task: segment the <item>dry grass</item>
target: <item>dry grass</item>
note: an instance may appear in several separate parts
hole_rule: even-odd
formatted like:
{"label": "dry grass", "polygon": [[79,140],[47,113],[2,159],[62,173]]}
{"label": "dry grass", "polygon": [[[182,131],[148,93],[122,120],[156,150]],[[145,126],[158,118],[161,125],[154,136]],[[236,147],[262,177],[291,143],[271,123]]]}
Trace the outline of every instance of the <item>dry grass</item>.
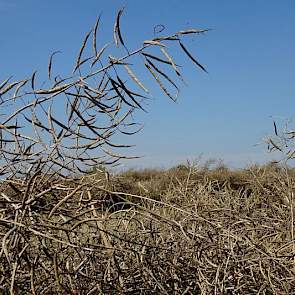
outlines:
{"label": "dry grass", "polygon": [[[173,100],[177,98],[179,87],[175,80],[176,76],[183,80],[179,67],[172,57],[169,45],[174,44],[202,71],[207,71],[184,45],[184,36],[203,34],[209,30],[188,29],[169,36],[158,35],[142,42],[137,49],[128,48],[121,30],[120,21],[123,10],[119,10],[114,26],[114,41],[119,48],[110,55],[111,44],[107,43],[99,49],[96,44],[100,18],[82,42],[73,72],[62,77],[54,71],[53,59],[56,51],[50,56],[48,68],[48,80],[38,86],[36,70],[29,78],[18,81],[5,80],[0,86],[0,103],[2,114],[0,129],[0,294],[236,294],[295,294],[295,274],[294,203],[295,171],[272,165],[251,168],[240,171],[231,171],[223,165],[210,169],[182,165],[167,171],[148,170],[127,172],[112,176],[107,172],[89,173],[90,167],[111,165],[126,157],[118,151],[129,146],[112,142],[114,134],[131,135],[141,131],[141,126],[134,121],[133,113],[139,109],[144,110],[149,96],[140,77],[135,75],[139,68],[132,64],[139,55],[142,65],[164,94]],[[65,110],[62,117],[57,116],[61,107]]]}
{"label": "dry grass", "polygon": [[211,169],[183,166],[164,171],[153,170],[129,171],[110,177],[105,173],[98,173],[71,180],[56,177],[47,180],[36,174],[33,180],[6,181],[1,188],[0,231],[1,247],[0,258],[0,278],[1,294],[284,294],[295,294],[294,190],[295,186],[295,171],[271,165],[234,171],[222,166]]}

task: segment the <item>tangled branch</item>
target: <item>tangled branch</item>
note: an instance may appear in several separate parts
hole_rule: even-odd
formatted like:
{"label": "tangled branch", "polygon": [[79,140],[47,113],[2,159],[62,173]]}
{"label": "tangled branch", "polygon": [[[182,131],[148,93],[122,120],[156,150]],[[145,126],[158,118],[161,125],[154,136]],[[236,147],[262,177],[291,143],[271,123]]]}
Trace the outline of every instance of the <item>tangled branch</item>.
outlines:
{"label": "tangled branch", "polygon": [[[131,63],[133,57],[140,56],[144,67],[158,85],[164,94],[173,100],[176,100],[179,88],[169,72],[175,72],[178,77],[182,79],[179,67],[174,60],[169,52],[169,43],[179,45],[181,49],[203,72],[207,70],[192,56],[182,42],[182,38],[187,35],[204,33],[208,30],[195,29],[180,31],[173,35],[158,37],[143,42],[142,46],[134,50],[129,50],[123,37],[120,23],[123,10],[119,10],[114,27],[114,42],[105,44],[101,49],[97,49],[97,34],[101,21],[99,17],[92,31],[87,33],[82,44],[72,73],[67,78],[60,75],[53,76],[52,69],[55,55],[59,52],[54,52],[49,58],[47,87],[38,87],[36,82],[37,71],[31,77],[20,81],[13,81],[9,77],[0,86],[0,104],[2,112],[0,116],[0,154],[1,160],[0,171],[1,175],[12,177],[16,175],[28,175],[28,171],[66,175],[70,173],[84,173],[94,166],[116,164],[121,158],[129,158],[117,150],[130,146],[116,143],[113,140],[115,134],[133,135],[141,130],[141,126],[134,121],[132,115],[136,109],[145,110],[144,104],[149,95],[149,91],[137,75],[135,67]],[[115,57],[108,53],[114,45],[125,52],[119,57]],[[174,96],[171,92],[171,87],[177,92]]]}

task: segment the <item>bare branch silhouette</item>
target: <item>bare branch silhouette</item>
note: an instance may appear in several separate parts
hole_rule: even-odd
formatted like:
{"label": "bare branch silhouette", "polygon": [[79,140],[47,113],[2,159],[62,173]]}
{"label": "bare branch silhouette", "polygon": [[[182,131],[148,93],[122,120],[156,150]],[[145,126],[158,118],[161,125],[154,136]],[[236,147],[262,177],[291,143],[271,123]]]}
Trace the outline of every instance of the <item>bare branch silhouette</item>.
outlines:
{"label": "bare branch silhouette", "polygon": [[[6,79],[0,86],[1,108],[5,113],[0,115],[1,125],[1,175],[14,175],[25,172],[33,165],[39,164],[43,173],[53,173],[66,174],[71,171],[87,171],[90,167],[115,163],[120,159],[131,157],[124,156],[124,152],[116,151],[128,146],[113,142],[114,135],[119,133],[124,134],[134,134],[142,128],[134,122],[132,116],[135,110],[140,109],[146,111],[144,106],[148,90],[137,76],[136,67],[132,65],[132,58],[136,56],[143,57],[144,67],[159,86],[165,95],[171,99],[176,100],[179,89],[176,82],[165,71],[175,72],[178,77],[183,79],[178,66],[173,59],[168,50],[172,43],[179,43],[185,54],[205,72],[204,67],[189,53],[180,40],[185,35],[204,33],[208,30],[197,30],[193,29],[179,32],[173,35],[145,40],[142,46],[137,49],[129,51],[123,38],[120,25],[123,9],[118,12],[114,27],[115,45],[125,50],[125,54],[119,58],[108,54],[113,44],[107,43],[98,51],[97,46],[97,31],[101,21],[99,17],[93,29],[86,34],[79,51],[72,74],[67,77],[55,76],[53,82],[52,75],[53,56],[60,51],[54,52],[49,58],[47,87],[38,88],[36,80],[38,73],[34,72],[31,78],[11,82],[11,78]],[[169,91],[170,85],[177,90],[176,97]],[[165,69],[161,69],[161,65],[167,65]],[[88,57],[89,51],[93,51]]]}

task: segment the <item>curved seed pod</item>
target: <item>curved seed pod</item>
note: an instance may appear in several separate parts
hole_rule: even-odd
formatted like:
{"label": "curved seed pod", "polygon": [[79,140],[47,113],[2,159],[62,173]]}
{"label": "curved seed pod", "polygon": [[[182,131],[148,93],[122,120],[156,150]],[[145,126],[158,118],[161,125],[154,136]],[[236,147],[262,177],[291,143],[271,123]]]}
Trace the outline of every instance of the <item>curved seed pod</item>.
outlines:
{"label": "curved seed pod", "polygon": [[277,126],[276,125],[275,121],[273,121],[274,129],[275,135],[278,136]]}
{"label": "curved seed pod", "polygon": [[93,51],[95,56],[97,56],[97,32],[101,17],[101,15],[100,15],[97,20],[93,30]]}
{"label": "curved seed pod", "polygon": [[48,69],[48,76],[49,80],[51,80],[51,76],[52,64],[54,55],[59,54],[57,53],[61,53],[60,51],[56,51],[52,53],[49,60]]}
{"label": "curved seed pod", "polygon": [[18,95],[18,93],[22,87],[24,87],[30,79],[25,79],[27,80],[20,81],[20,82],[16,89],[14,93],[13,98],[14,100]]}
{"label": "curved seed pod", "polygon": [[175,71],[175,72],[182,80],[182,76],[177,68],[177,67],[172,58],[164,48],[161,48],[161,50],[165,56],[171,64],[171,65]]}
{"label": "curved seed pod", "polygon": [[1,90],[0,92],[0,96],[1,96],[8,92],[12,89],[17,85],[23,81],[16,81],[18,82],[14,82],[10,84],[6,87]]}
{"label": "curved seed pod", "polygon": [[141,109],[146,112],[142,107],[136,100],[133,96],[131,91],[128,90],[124,83],[120,78],[121,77],[117,76],[117,80],[118,80],[121,87],[124,91],[137,106]]}
{"label": "curved seed pod", "polygon": [[148,40],[144,41],[144,44],[147,45],[151,45],[163,47],[167,47],[165,45],[158,41],[152,40]]}
{"label": "curved seed pod", "polygon": [[183,30],[178,32],[177,35],[182,35],[195,34],[199,34],[207,32],[211,30],[212,29],[190,29],[186,30]]}
{"label": "curved seed pod", "polygon": [[87,43],[89,37],[91,33],[91,31],[87,33],[85,37],[82,45],[79,51],[78,58],[77,58],[75,67],[73,71],[73,74],[78,67],[79,69],[80,63],[80,62],[82,55]]}
{"label": "curved seed pod", "polygon": [[4,88],[12,77],[11,75],[10,77],[3,81],[0,85],[0,90],[1,92],[2,88]]}
{"label": "curved seed pod", "polygon": [[146,57],[148,57],[155,60],[165,64],[171,65],[173,64],[169,61],[162,59],[158,57],[145,52],[140,53]]}
{"label": "curved seed pod", "polygon": [[166,95],[172,100],[175,102],[176,100],[168,91],[164,86],[163,84],[157,75],[146,62],[145,65],[146,67],[155,79],[158,84],[162,90],[165,94]]}
{"label": "curved seed pod", "polygon": [[178,87],[170,77],[158,68],[147,58],[146,59],[146,60],[153,69],[155,70],[162,76],[171,84],[176,88],[178,93],[179,93],[179,89]]}
{"label": "curved seed pod", "polygon": [[72,86],[71,84],[66,84],[64,85],[63,85],[59,87],[52,88],[47,90],[43,89],[36,90],[35,89],[34,94],[54,94],[60,92],[62,92],[66,90]]}
{"label": "curved seed pod", "polygon": [[122,37],[120,26],[120,20],[124,10],[124,8],[122,9],[120,9],[117,15],[116,21],[114,27],[114,37],[115,43],[118,48],[119,45],[119,41],[127,51],[128,53],[128,50],[125,45],[124,41]]}
{"label": "curved seed pod", "polygon": [[188,57],[200,68],[205,72],[207,73],[207,70],[195,59],[185,47],[181,41],[179,41],[179,43],[181,47]]}
{"label": "curved seed pod", "polygon": [[134,82],[147,93],[149,93],[149,91],[147,89],[142,83],[136,76],[129,66],[128,65],[124,65],[125,68],[127,72]]}
{"label": "curved seed pod", "polygon": [[35,79],[37,72],[38,71],[34,71],[31,78],[31,87],[34,91],[35,87]]}
{"label": "curved seed pod", "polygon": [[91,65],[92,68],[96,63],[98,60],[99,62],[99,60],[108,46],[111,44],[108,43],[104,45],[96,55]]}

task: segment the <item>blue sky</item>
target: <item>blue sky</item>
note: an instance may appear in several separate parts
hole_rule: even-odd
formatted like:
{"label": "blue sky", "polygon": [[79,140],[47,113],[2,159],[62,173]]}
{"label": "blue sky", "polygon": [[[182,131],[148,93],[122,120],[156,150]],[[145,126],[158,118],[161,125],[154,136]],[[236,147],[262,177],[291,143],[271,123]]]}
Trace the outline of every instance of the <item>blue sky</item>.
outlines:
{"label": "blue sky", "polygon": [[208,34],[199,37],[187,39],[186,45],[208,70],[209,74],[205,74],[198,70],[182,55],[176,58],[182,61],[183,71],[187,84],[182,86],[180,96],[176,105],[162,95],[155,83],[152,92],[155,98],[148,106],[149,114],[138,113],[136,118],[146,126],[141,133],[128,138],[128,142],[136,145],[129,153],[145,156],[126,165],[136,167],[164,167],[188,160],[195,160],[202,154],[204,159],[211,157],[223,159],[230,166],[239,167],[250,163],[271,160],[274,156],[267,153],[265,145],[255,145],[262,142],[264,137],[272,133],[272,118],[280,120],[295,118],[295,1],[291,0],[256,0],[241,1],[231,0],[181,1],[177,0],[163,1],[144,1],[46,0],[41,1],[33,0],[0,0],[0,81],[11,75],[20,79],[31,75],[34,70],[46,73],[49,55],[56,50],[61,50],[62,54],[56,57],[56,70],[66,73],[71,71],[81,43],[86,33],[94,24],[98,15],[102,13],[102,27],[98,37],[101,45],[112,40],[112,29],[117,9],[126,6],[122,22],[122,31],[131,48],[138,46],[142,41],[153,37],[153,27],[158,24],[164,24],[167,34],[183,29],[195,27],[213,29]]}

